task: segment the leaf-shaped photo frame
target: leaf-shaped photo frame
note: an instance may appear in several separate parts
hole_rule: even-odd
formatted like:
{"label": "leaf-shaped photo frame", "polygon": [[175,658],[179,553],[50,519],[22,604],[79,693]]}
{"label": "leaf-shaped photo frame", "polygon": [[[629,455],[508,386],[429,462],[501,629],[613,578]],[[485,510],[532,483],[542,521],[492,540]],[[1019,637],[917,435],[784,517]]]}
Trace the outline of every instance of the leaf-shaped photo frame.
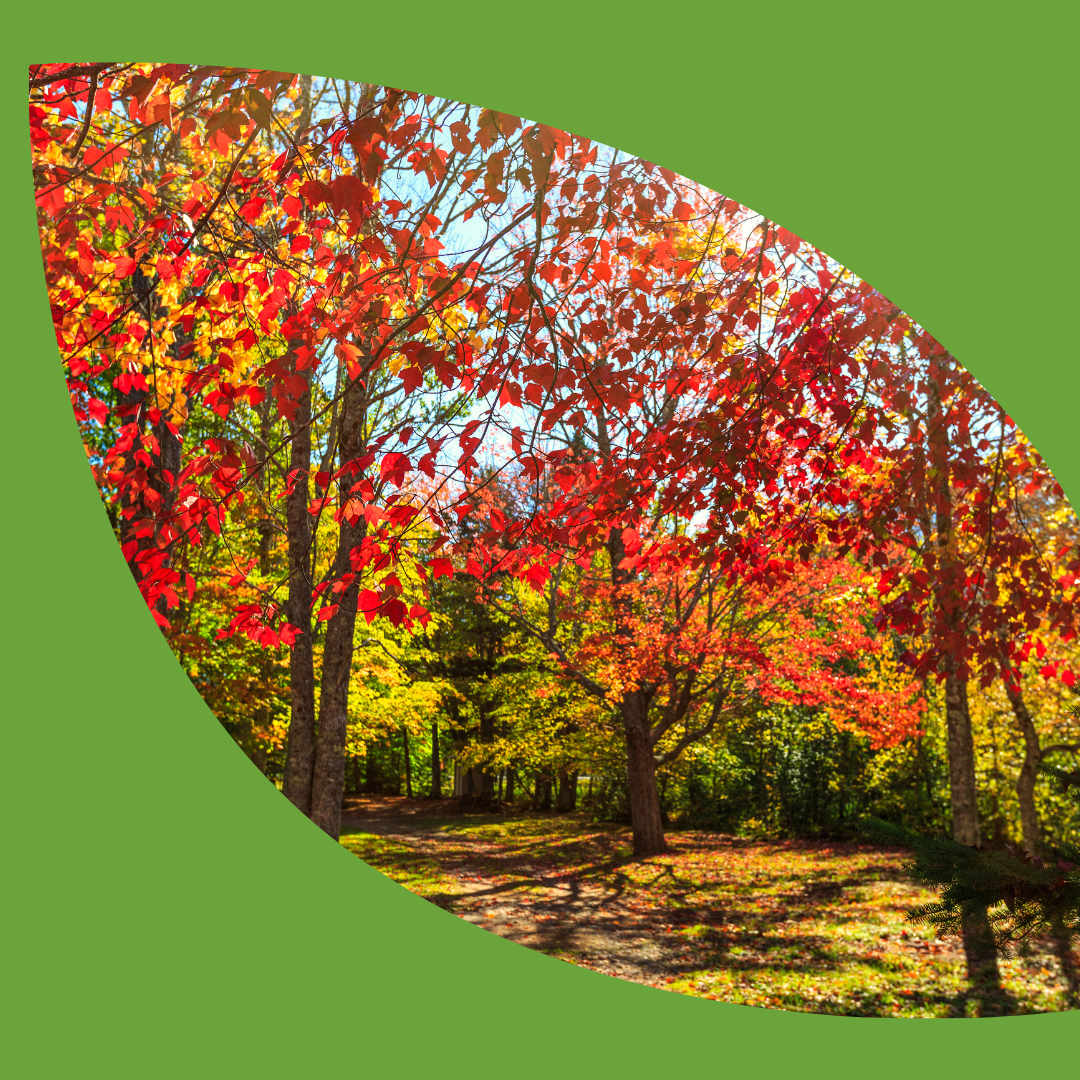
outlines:
{"label": "leaf-shaped photo frame", "polygon": [[[1009,417],[930,335],[857,277],[767,218],[658,166],[536,121],[376,84],[212,65],[101,62],[35,65],[30,76],[31,143],[45,276],[75,416],[117,539],[150,612],[201,695],[248,755],[298,809],[336,840],[349,787],[362,823],[376,794],[407,797],[376,814],[397,831],[390,855],[368,839],[349,846],[458,912],[488,906],[486,926],[587,967],[714,999],[851,1015],[999,1015],[1077,1005],[1080,976],[1072,946],[1080,913],[1074,807],[1035,790],[1045,756],[1080,750],[1061,687],[1073,687],[1080,529],[1058,483]],[[953,906],[910,896],[908,920],[960,935],[966,956],[887,920],[898,866],[863,849],[786,851],[791,838],[850,840],[867,813],[891,815],[893,839],[921,824],[975,850],[988,828],[1003,854],[987,858],[988,887],[972,892],[970,864],[922,874]],[[457,811],[501,812],[494,828],[452,822],[416,835],[413,770],[424,759],[436,805],[449,756]],[[445,833],[454,827],[498,854],[461,859]],[[670,816],[720,832],[664,837]],[[1004,976],[996,952],[1019,943],[1024,954]],[[414,870],[419,848],[436,867],[437,887]],[[535,817],[574,811],[585,772],[584,819]],[[1001,797],[1019,754],[1015,808]],[[532,815],[520,820],[515,780],[527,791]],[[739,865],[738,838],[764,841]],[[630,836],[594,827],[626,818]],[[1010,817],[1029,860],[1009,845]],[[1003,702],[1017,731],[1000,735]]]}
{"label": "leaf-shaped photo frame", "polygon": [[[347,944],[348,973],[363,971],[367,977],[356,994],[364,1000],[367,1017],[377,1016],[382,1034],[402,1028],[389,1004],[406,986],[398,981],[402,958],[393,961],[381,945],[389,933],[410,958],[455,956],[451,919],[433,939],[426,929],[431,920],[398,892],[390,906],[379,906],[378,876],[363,875],[363,866],[354,862],[346,874],[333,846],[309,860],[310,842],[293,841],[299,836],[271,801],[264,801],[226,757],[190,755],[198,745],[207,751],[216,743],[200,725],[201,709],[193,698],[185,705],[184,692],[153,656],[175,663],[167,653],[137,648],[140,639],[126,631],[135,613],[116,590],[121,578],[110,578],[109,557],[94,541],[98,510],[79,500],[83,489],[66,464],[69,456],[57,456],[53,492],[77,518],[81,556],[95,569],[81,584],[89,609],[73,609],[69,630],[85,626],[84,639],[106,640],[143,660],[159,677],[155,684],[135,670],[120,670],[99,651],[92,667],[77,653],[71,653],[66,676],[82,688],[69,710],[48,710],[56,728],[77,738],[76,716],[109,717],[118,734],[114,739],[106,726],[79,756],[59,753],[54,760],[68,792],[79,792],[81,811],[97,824],[95,852],[83,859],[78,848],[69,850],[63,863],[43,856],[26,861],[40,881],[66,881],[76,865],[103,889],[103,903],[93,907],[100,928],[110,932],[111,951],[97,955],[90,946],[92,936],[79,934],[80,923],[55,923],[45,932],[49,906],[27,907],[28,944],[66,958],[67,970],[81,984],[92,968],[107,980],[136,1021],[123,1038],[132,1053],[154,1054],[159,1040],[169,1040],[182,1023],[187,1035],[177,1051],[186,1062],[214,1047],[223,1066],[256,1058],[280,1068],[311,1060],[307,1033],[316,1027],[316,1015],[275,975],[282,969],[299,979],[303,968],[321,972],[334,986],[351,986],[319,919],[307,922],[307,961],[295,956],[269,964],[263,951],[247,947],[252,937],[220,923],[211,906],[211,895],[218,894],[232,912],[246,910],[248,927],[258,926],[260,941],[291,905],[307,905],[309,896],[319,895],[323,919],[335,915],[339,926],[347,920],[346,897],[361,893],[363,913],[361,927],[378,926],[378,933],[360,930],[364,954]],[[579,1060],[600,1063],[594,1032],[608,1022],[625,1024],[627,1016],[639,1017],[645,1027],[662,1026],[665,1038],[640,1037],[627,1044],[604,1042],[603,1062],[634,1069],[676,1060],[681,1064],[716,1064],[716,1035],[724,1034],[723,1060],[731,1067],[760,1065],[760,1038],[769,1031],[776,1070],[816,1063],[837,1075],[856,1075],[871,1054],[886,1072],[910,1068],[917,1055],[924,1066],[928,1053],[944,1068],[948,1062],[983,1063],[986,1068],[1008,1068],[1021,1062],[1014,1036],[1004,1037],[1018,1025],[1049,1039],[1051,1059],[1066,1045],[1057,1033],[1068,1030],[1057,1023],[1073,1017],[1042,1016],[1006,1024],[936,1025],[879,1025],[863,1022],[842,1022],[842,1029],[821,1017],[802,1017],[798,1014],[726,1008],[667,995],[634,994],[632,985],[596,979],[521,951],[496,950],[500,959],[492,966],[486,958],[494,955],[481,941],[497,942],[482,935],[470,937],[469,960],[453,970],[462,995],[435,1008],[419,1005],[429,1033],[445,1039],[465,1021],[465,999],[484,1002],[485,1016],[495,1025],[486,1038],[495,1053],[525,1034],[523,1005],[527,1000],[529,1017],[557,1029],[559,1042]],[[916,176],[913,184],[926,213],[928,193],[931,221],[936,208],[958,206],[989,226],[989,182],[996,193],[1011,188],[1018,193],[1035,193],[1021,166],[1026,157],[995,158],[989,172],[973,168],[983,152],[982,129],[958,144],[943,136],[945,112],[936,111],[949,95],[968,94],[974,79],[975,94],[985,94],[986,108],[975,97],[968,114],[977,120],[994,112],[995,145],[1022,147],[1054,130],[1054,105],[1062,96],[1046,97],[1047,117],[1034,112],[1017,123],[1017,113],[988,108],[996,97],[984,83],[985,70],[961,51],[935,81],[933,95],[906,81],[897,95],[885,76],[901,55],[931,57],[954,41],[956,26],[936,18],[930,52],[908,48],[924,31],[921,15],[890,27],[889,37],[879,38],[876,18],[829,24],[826,34],[817,14],[811,24],[790,10],[777,26],[780,50],[818,50],[822,57],[833,57],[839,67],[851,63],[855,78],[878,91],[847,103],[848,131],[854,146],[868,145],[859,118],[867,120],[883,106],[899,123],[910,122],[941,168]],[[978,373],[1000,392],[1004,383],[1010,404],[1044,449],[1053,450],[1055,466],[1066,479],[1065,437],[1047,425],[1049,418],[1067,418],[1066,401],[1057,395],[1042,400],[1039,379],[1026,384],[1009,379],[1010,356],[1001,349],[997,335],[971,321],[970,314],[980,302],[971,289],[979,268],[990,264],[987,231],[931,229],[942,238],[935,249],[972,271],[950,291],[941,287],[943,276],[939,263],[921,278],[912,258],[894,245],[888,257],[879,239],[863,242],[866,226],[882,210],[888,215],[889,195],[875,205],[882,191],[894,191],[897,197],[913,183],[909,176],[901,184],[879,177],[861,181],[868,198],[851,189],[863,213],[853,228],[844,221],[851,201],[846,194],[842,209],[831,193],[836,177],[810,179],[811,198],[802,190],[787,200],[783,192],[793,188],[780,176],[773,182],[765,168],[741,159],[732,170],[751,205],[780,207],[778,219],[805,226],[804,235],[821,235],[828,250],[860,254],[851,264],[869,266],[881,254],[880,266],[868,278],[885,283],[894,277],[893,295],[907,299],[911,309],[932,315],[931,323],[966,356],[978,356]],[[518,88],[501,99],[503,108],[555,118],[561,108],[572,130],[592,130],[617,145],[631,146],[634,140],[625,134],[637,124],[646,124],[649,156],[664,161],[695,161],[683,171],[692,176],[723,173],[709,151],[683,153],[698,144],[684,119],[662,124],[653,106],[635,107],[628,127],[623,98],[610,98],[606,82],[578,81],[591,87],[592,99],[571,87],[561,98],[554,84],[529,105],[528,76],[521,76],[521,52],[516,48],[491,53],[488,69],[476,76],[455,63],[441,66],[434,54],[422,54],[423,73],[463,99],[497,100],[499,84]],[[25,595],[30,633],[49,636],[52,624],[39,606],[42,596],[66,606],[70,594],[53,589],[52,547],[40,533],[35,542],[16,546],[25,565],[41,569],[33,582],[16,579],[12,585],[20,604]],[[168,980],[151,969],[151,983],[159,992],[152,1000],[131,993],[126,974],[139,969],[137,941],[145,942],[153,908],[117,903],[126,890],[143,888],[149,875],[171,884],[157,894],[157,908],[166,915],[159,928],[149,930],[160,962],[172,963]],[[1024,26],[1009,28],[1010,51],[1023,109],[1042,102],[1042,88],[1054,80],[1053,45],[1068,35],[1040,41],[1036,65],[1025,52],[1030,34]],[[237,1025],[265,1015],[271,1001],[286,999],[294,1015],[292,1030],[306,1034],[276,1039],[271,1056],[247,1039],[240,1057]],[[107,1027],[92,1028],[93,1018],[107,1015],[90,997],[68,1020],[88,1037],[91,1057],[113,1052],[119,1043]],[[512,969],[530,972],[514,997],[514,1009],[504,1008],[499,996],[472,984],[472,973],[502,985],[502,973]],[[191,775],[196,785],[182,810],[174,801],[153,808],[153,814],[120,813],[124,801],[140,795],[139,807],[151,805],[164,785],[186,795]],[[51,677],[39,661],[41,636],[26,641],[21,636],[15,648],[40,687]],[[1061,153],[1042,154],[1040,197],[1055,206]],[[229,1029],[189,1006],[187,987],[208,995],[231,1015]],[[630,45],[626,33],[596,13],[575,12],[585,37],[596,36],[603,22],[607,36]],[[230,839],[241,822],[275,829],[274,855],[281,861],[279,873],[269,873],[270,847],[264,849],[260,827],[246,833],[242,845]],[[40,280],[32,269],[27,279],[13,278],[12,291],[28,310],[41,300]],[[506,12],[479,32],[484,43],[509,42],[516,25]],[[525,56],[559,40],[555,25],[526,35]],[[367,1043],[361,1054],[367,1063],[391,1062],[389,1042],[382,1039]],[[287,67],[268,36],[248,62]],[[38,445],[42,429],[28,429],[20,420],[8,430],[16,446]],[[51,381],[32,379],[17,383],[35,401],[50,400]],[[39,1031],[35,1010],[37,980],[29,978],[21,1014],[36,1020],[26,1030]],[[40,807],[37,822],[60,823],[70,812],[70,799],[54,808]],[[88,48],[105,30],[79,23],[78,45],[72,36],[71,50]],[[691,65],[688,85],[700,86],[707,101],[713,89],[696,75],[708,66]],[[351,1049],[329,1047],[326,1058],[346,1064],[356,1057]],[[48,407],[37,420],[63,444],[63,428],[52,426]],[[105,53],[130,31],[123,27],[109,26]],[[139,33],[167,26],[151,12],[141,19]],[[47,1059],[66,1058],[64,1048],[46,1043],[37,1054]],[[348,69],[350,49],[340,52],[339,44],[320,47],[338,56],[337,67]],[[407,85],[411,77],[385,67],[385,80]],[[117,702],[102,695],[123,682],[127,698]],[[719,16],[700,13],[696,26],[706,32]],[[153,701],[158,727],[144,725],[145,707]],[[578,1013],[561,1008],[573,1002],[589,1015],[589,1024],[578,1023]],[[234,797],[214,784],[228,774],[235,788]],[[22,268],[35,267],[36,257],[24,243]],[[196,957],[201,976],[185,968],[185,955]],[[96,575],[112,582],[112,592],[96,590]],[[232,26],[229,13],[216,12],[216,26]],[[555,70],[568,72],[562,53],[555,49]],[[881,236],[900,240],[890,218]],[[246,25],[241,36],[247,43],[261,35]],[[18,947],[19,971],[34,971]],[[874,51],[859,52],[870,36],[878,42]],[[25,120],[15,119],[12,130],[22,138]],[[107,683],[99,686],[95,680],[103,669],[110,673]],[[334,954],[334,962],[315,960],[312,948],[327,957]],[[170,698],[160,699],[162,688],[177,697],[175,711]],[[152,770],[139,771],[137,761],[151,760]],[[31,793],[19,776],[14,791]],[[169,1015],[160,1012],[163,998],[173,1005]],[[61,21],[54,40],[68,35]],[[1040,360],[1036,370],[1041,373],[1052,362]],[[442,42],[457,41],[453,27]],[[610,110],[611,124],[602,123],[604,109]],[[863,63],[859,56],[873,53],[873,63]],[[41,348],[42,342],[30,335],[31,348]],[[1061,370],[1062,385],[1068,386],[1068,370]],[[48,443],[40,452],[52,463]],[[973,340],[985,346],[983,351],[971,348]],[[393,937],[392,926],[408,934]],[[707,32],[696,50],[712,39]],[[15,1053],[21,1053],[24,1040],[17,1041]],[[967,41],[971,27],[965,24],[963,36]],[[243,996],[234,995],[237,986],[244,986]],[[572,121],[588,114],[589,123]],[[768,103],[772,91],[761,87]],[[788,201],[796,211],[782,212]],[[470,89],[473,78],[482,91]],[[25,732],[15,731],[17,745]],[[71,418],[63,402],[67,427]],[[219,976],[207,984],[206,974]],[[32,701],[28,691],[19,700]]]}

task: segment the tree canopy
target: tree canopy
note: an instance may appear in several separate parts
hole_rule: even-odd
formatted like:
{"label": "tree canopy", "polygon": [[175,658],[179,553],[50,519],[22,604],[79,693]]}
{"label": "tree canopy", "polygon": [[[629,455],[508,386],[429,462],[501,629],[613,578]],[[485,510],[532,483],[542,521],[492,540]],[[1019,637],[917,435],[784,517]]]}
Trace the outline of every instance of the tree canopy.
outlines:
{"label": "tree canopy", "polygon": [[92,61],[30,70],[30,131],[42,250],[56,334],[76,418],[124,555],[152,614],[203,694],[258,763],[279,757],[284,794],[336,838],[348,763],[399,737],[409,786],[415,741],[431,726],[433,771],[448,748],[490,801],[528,770],[550,789],[602,760],[619,762],[639,857],[664,850],[663,778],[720,759],[722,739],[781,715],[854,735],[873,753],[899,753],[925,735],[930,707],[944,706],[953,834],[967,847],[979,843],[980,811],[968,684],[1003,689],[1027,748],[1019,802],[1030,833],[1043,746],[1027,703],[1034,678],[1072,685],[1079,561],[1075,517],[1042,459],[999,406],[937,340],[864,281],[779,225],[667,169],[532,120],[392,87],[238,68]]}

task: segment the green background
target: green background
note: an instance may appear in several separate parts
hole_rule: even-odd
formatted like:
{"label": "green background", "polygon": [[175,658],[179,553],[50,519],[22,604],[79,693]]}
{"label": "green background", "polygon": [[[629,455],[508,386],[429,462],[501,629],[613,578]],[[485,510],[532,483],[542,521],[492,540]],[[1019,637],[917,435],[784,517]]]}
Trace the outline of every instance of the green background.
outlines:
{"label": "green background", "polygon": [[673,995],[574,968],[489,935],[405,892],[329,841],[262,780],[188,684],[141,603],[103,514],[71,416],[50,327],[32,209],[25,99],[27,63],[110,58],[231,64],[354,77],[452,97],[545,121],[650,158],[736,198],[825,249],[919,319],[995,393],[1046,456],[1067,490],[1080,490],[1080,461],[1073,450],[1077,377],[1073,319],[1076,264],[1074,18],[1064,5],[801,3],[573,3],[315,3],[92,5],[53,1],[7,14],[3,47],[4,201],[3,563],[5,696],[0,796],[5,801],[3,1054],[19,1076],[305,1076],[395,1069],[434,1075],[636,1074],[702,1068],[717,1074],[937,1075],[1065,1067],[1080,1032],[1080,1013],[969,1021],[902,1021],[824,1017],[746,1008]]}

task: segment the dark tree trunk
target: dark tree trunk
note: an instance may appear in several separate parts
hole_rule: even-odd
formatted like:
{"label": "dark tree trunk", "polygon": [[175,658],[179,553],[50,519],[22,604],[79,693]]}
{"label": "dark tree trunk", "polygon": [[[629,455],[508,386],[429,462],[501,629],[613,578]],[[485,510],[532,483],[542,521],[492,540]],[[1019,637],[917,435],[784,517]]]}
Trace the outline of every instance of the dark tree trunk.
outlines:
{"label": "dark tree trunk", "polygon": [[974,747],[972,734],[966,681],[953,674],[955,667],[947,660],[948,670],[945,681],[945,696],[953,839],[963,844],[974,847],[980,844],[980,828],[975,773]]}
{"label": "dark tree trunk", "polygon": [[639,694],[631,692],[624,697],[622,710],[627,751],[627,773],[634,856],[643,858],[666,852],[662,815],[656,778],[656,762],[647,725],[646,707]]}
{"label": "dark tree trunk", "polygon": [[409,799],[413,799],[412,773],[411,764],[411,756],[409,740],[407,728],[403,725],[402,730],[404,766],[406,784],[406,794]]}
{"label": "dark tree trunk", "polygon": [[515,778],[514,771],[511,767],[507,767],[506,772],[504,801],[509,806],[513,806],[515,795]]}
{"label": "dark tree trunk", "polygon": [[472,766],[467,771],[467,788],[469,800],[475,802],[481,800],[483,789],[482,769],[478,766]]}
{"label": "dark tree trunk", "polygon": [[[634,853],[635,857],[648,857],[666,851],[661,810],[656,778],[656,765],[651,736],[648,699],[640,689],[626,691],[621,702],[621,710],[627,755],[627,773]],[[628,597],[621,591],[634,580],[632,572],[620,566],[626,557],[620,529],[611,529],[606,546],[609,557],[611,582],[614,587],[612,600],[615,622],[614,646],[616,655],[630,657],[632,614]]]}
{"label": "dark tree trunk", "polygon": [[[290,717],[282,791],[306,816],[311,814],[311,793],[316,741],[315,686],[310,602],[313,585],[311,579],[311,552],[312,542],[309,481],[312,451],[310,374],[310,370],[298,373],[309,384],[288,424],[290,435],[289,475],[292,481],[292,493],[285,496],[289,584],[286,618],[299,632],[290,651]],[[311,77],[300,76],[300,97],[301,111],[295,135],[304,142],[311,115]],[[295,369],[295,349],[298,343],[293,340],[290,344],[290,364]]]}
{"label": "dark tree trunk", "polygon": [[289,470],[294,489],[285,498],[288,547],[289,590],[286,612],[287,621],[300,631],[290,651],[290,689],[291,707],[283,785],[284,795],[305,814],[310,816],[312,777],[315,755],[315,687],[310,608],[311,518],[309,512],[309,477],[311,461],[311,407],[310,392],[305,392],[289,425],[291,438]]}
{"label": "dark tree trunk", "polygon": [[[479,796],[481,801],[486,804],[493,802],[495,797],[495,775],[489,764],[485,762],[480,769],[480,787]],[[491,744],[494,740],[495,729],[494,718],[489,709],[481,704],[480,711],[480,744]]]}
{"label": "dark tree trunk", "polygon": [[430,798],[437,799],[442,799],[442,781],[438,721],[433,721],[431,727],[431,753],[432,757],[431,768],[431,783]]}
{"label": "dark tree trunk", "polygon": [[556,808],[559,813],[570,813],[576,809],[576,797],[578,774],[572,771],[570,772],[560,772],[558,779],[558,790]]}
{"label": "dark tree trunk", "polygon": [[[342,594],[338,610],[328,622],[324,649],[320,690],[319,719],[312,786],[311,819],[336,840],[339,832],[344,777],[348,716],[348,693],[352,662],[356,597],[359,591],[355,582]],[[348,527],[343,521],[339,549],[349,550],[359,542],[359,535],[354,541],[350,534],[361,532]]]}
{"label": "dark tree trunk", "polygon": [[535,809],[543,811],[550,811],[552,804],[552,783],[551,778],[537,774],[535,782],[535,792],[534,801]]}
{"label": "dark tree trunk", "polygon": [[[317,735],[313,734],[314,742],[310,772],[310,818],[337,841],[339,835],[343,797],[348,715],[348,691],[351,673],[359,580],[354,580],[346,589],[328,598],[339,606],[335,615],[328,620],[323,654]],[[340,398],[340,412],[336,433],[331,430],[325,461],[329,464],[333,462],[335,433],[340,466],[339,495],[344,503],[350,486],[350,465],[363,454],[363,428],[366,405],[366,387],[362,380],[356,379],[346,383]],[[366,518],[360,517],[353,523],[342,517],[331,577],[338,580],[351,571],[350,554],[366,534]],[[310,76],[300,78],[301,131],[310,121],[312,106]],[[307,476],[311,459],[310,398],[308,394],[307,414],[309,422],[305,427],[307,460],[304,481],[303,517],[308,520]],[[305,613],[305,625],[310,628],[310,614]],[[305,604],[310,604],[310,582]],[[305,552],[310,560],[310,541]]]}
{"label": "dark tree trunk", "polygon": [[[318,730],[312,786],[311,819],[336,840],[339,836],[343,789],[348,716],[348,692],[351,675],[359,582],[358,578],[333,598],[339,609],[328,621],[323,655]],[[339,426],[340,461],[342,470],[361,455],[362,420],[364,407],[363,386],[354,381],[343,393]],[[339,579],[351,571],[350,553],[366,535],[367,520],[361,516],[351,523],[344,517],[340,523],[338,544],[332,576]],[[340,484],[347,493],[350,478],[344,476]]]}
{"label": "dark tree trunk", "polygon": [[1004,1004],[997,953],[987,911],[983,909],[965,917],[962,923],[962,935],[969,982],[980,1004],[980,1014],[985,1016],[988,1003]]}

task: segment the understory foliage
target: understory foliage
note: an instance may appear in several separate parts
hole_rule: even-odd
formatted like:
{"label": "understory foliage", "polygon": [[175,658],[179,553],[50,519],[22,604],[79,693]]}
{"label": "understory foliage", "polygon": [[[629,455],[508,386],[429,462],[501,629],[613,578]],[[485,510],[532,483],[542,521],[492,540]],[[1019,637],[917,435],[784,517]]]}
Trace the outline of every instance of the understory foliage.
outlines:
{"label": "understory foliage", "polygon": [[911,909],[906,915],[912,924],[927,923],[943,935],[960,935],[965,917],[987,910],[996,946],[1004,952],[1038,933],[1057,928],[1072,936],[1080,931],[1080,849],[1062,842],[1045,855],[1026,856],[1011,845],[1003,850],[972,848],[947,838],[925,836],[870,817],[865,822],[865,831],[879,841],[910,847],[913,857],[907,868],[918,881],[939,890],[939,899]]}
{"label": "understory foliage", "polygon": [[[996,847],[970,847],[949,839],[924,835],[899,825],[868,816],[861,824],[864,832],[878,840],[905,845],[914,853],[907,870],[919,881],[938,890],[938,900],[909,910],[909,922],[931,924],[941,935],[959,935],[966,919],[979,912],[988,912],[988,922],[997,948],[1005,953],[1039,933],[1054,932],[1067,943],[1080,933],[1080,845],[1061,839],[1039,845],[1037,850],[1024,852],[1008,841]],[[1080,809],[1080,770],[1069,771],[1041,762],[1040,771],[1059,781],[1065,794],[1073,783],[1078,785],[1071,802]],[[1080,716],[1080,703],[1074,703],[1069,711],[1074,720]],[[1073,696],[1080,698],[1080,690],[1074,689]]]}

